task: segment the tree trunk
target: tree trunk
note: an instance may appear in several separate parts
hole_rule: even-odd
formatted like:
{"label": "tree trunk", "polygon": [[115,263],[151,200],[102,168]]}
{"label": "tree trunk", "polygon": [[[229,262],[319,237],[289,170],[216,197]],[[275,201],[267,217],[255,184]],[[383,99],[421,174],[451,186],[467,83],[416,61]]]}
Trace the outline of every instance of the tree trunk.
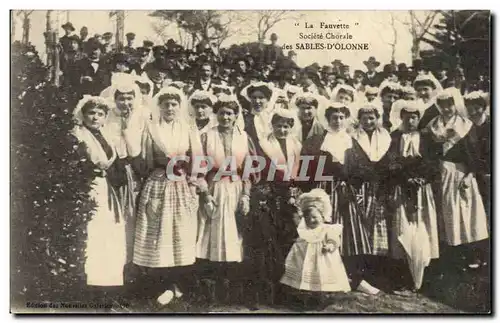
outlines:
{"label": "tree trunk", "polygon": [[196,33],[193,32],[191,35],[192,39],[192,49],[195,50],[196,48]]}
{"label": "tree trunk", "polygon": [[411,51],[412,55],[412,60],[414,61],[420,58],[419,51],[419,40],[415,38],[413,38],[412,43]]}
{"label": "tree trunk", "polygon": [[[46,17],[46,25],[45,40],[47,59],[47,66],[51,67],[51,70],[53,67],[53,55],[52,55],[54,47],[53,45],[52,24],[51,20],[52,10],[47,10]],[[53,79],[52,75],[51,74],[51,79]]]}
{"label": "tree trunk", "polygon": [[23,30],[22,43],[26,46],[29,42],[30,24],[30,20],[29,17],[30,16],[25,14],[23,20]]}
{"label": "tree trunk", "polygon": [[258,41],[260,44],[264,43],[264,39],[265,39],[263,34],[261,34],[263,33],[259,31],[258,34]]}
{"label": "tree trunk", "polygon": [[116,29],[117,27],[116,34],[116,48],[118,51],[122,51],[123,49],[124,29],[124,23],[125,17],[123,9],[116,12]]}

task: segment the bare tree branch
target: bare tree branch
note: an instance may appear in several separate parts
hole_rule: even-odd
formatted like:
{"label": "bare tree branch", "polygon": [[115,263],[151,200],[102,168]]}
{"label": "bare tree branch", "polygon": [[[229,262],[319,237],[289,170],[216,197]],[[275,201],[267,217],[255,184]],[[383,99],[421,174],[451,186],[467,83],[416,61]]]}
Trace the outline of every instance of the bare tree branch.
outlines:
{"label": "bare tree branch", "polygon": [[258,42],[263,43],[265,40],[268,32],[277,24],[282,21],[286,20],[295,19],[299,19],[302,15],[290,10],[278,10],[280,11],[272,10],[262,10],[256,11],[253,14],[255,18],[253,20],[257,22],[256,26],[253,24],[249,24],[250,30],[257,34],[257,38]]}

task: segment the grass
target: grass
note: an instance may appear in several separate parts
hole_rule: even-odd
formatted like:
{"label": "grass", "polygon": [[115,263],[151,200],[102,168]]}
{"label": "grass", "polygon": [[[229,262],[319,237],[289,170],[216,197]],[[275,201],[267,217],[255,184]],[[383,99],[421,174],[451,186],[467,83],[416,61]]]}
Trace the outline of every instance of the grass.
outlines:
{"label": "grass", "polygon": [[484,267],[475,271],[451,270],[445,275],[435,275],[428,277],[420,293],[410,294],[405,296],[385,293],[381,292],[378,296],[370,296],[359,292],[341,293],[333,293],[327,296],[327,307],[319,311],[294,310],[288,306],[278,305],[259,305],[257,310],[252,310],[242,305],[232,305],[217,303],[211,304],[201,301],[176,301],[163,308],[159,308],[151,300],[148,304],[140,303],[132,303],[128,308],[123,308],[117,305],[110,311],[116,313],[194,313],[272,314],[287,313],[340,313],[344,314],[369,313],[383,313],[387,314],[400,313],[410,314],[467,313],[479,313],[486,314],[490,312],[490,278],[489,267]]}

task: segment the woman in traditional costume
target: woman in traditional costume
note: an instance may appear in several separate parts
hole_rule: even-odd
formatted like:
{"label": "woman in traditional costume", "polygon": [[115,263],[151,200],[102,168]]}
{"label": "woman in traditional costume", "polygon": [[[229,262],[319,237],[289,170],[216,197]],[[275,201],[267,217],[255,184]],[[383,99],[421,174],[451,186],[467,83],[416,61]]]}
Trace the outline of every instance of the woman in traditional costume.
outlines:
{"label": "woman in traditional costume", "polygon": [[[280,260],[285,258],[278,243],[277,228],[273,220],[272,204],[269,198],[272,194],[272,188],[267,180],[266,165],[261,165],[260,171],[255,174],[255,185],[252,186],[250,203],[251,207],[245,226],[244,236],[245,254],[249,262],[247,267],[248,275],[247,287],[249,291],[248,305],[254,307],[260,295],[260,299],[272,298],[275,286],[281,277],[282,271],[279,265]],[[267,163],[266,154],[263,148],[267,143],[269,136],[273,134],[273,129],[271,120],[276,110],[274,106],[273,86],[263,82],[258,82],[247,87],[246,96],[250,99],[251,107],[251,112],[245,116],[245,130],[255,146],[256,156],[260,158],[262,163]],[[294,151],[292,146],[290,151]]]}
{"label": "woman in traditional costume", "polygon": [[296,236],[296,228],[298,224],[298,215],[296,206],[294,202],[299,194],[299,189],[295,180],[298,176],[299,168],[300,154],[302,146],[298,140],[293,134],[293,130],[297,125],[299,121],[297,116],[293,111],[282,109],[277,109],[272,117],[271,122],[273,132],[266,138],[260,141],[266,162],[266,166],[261,173],[261,180],[266,181],[270,189],[270,194],[268,197],[268,201],[270,209],[270,216],[268,219],[273,223],[261,223],[269,226],[268,231],[275,231],[276,241],[280,251],[276,253],[276,258],[275,260],[278,273],[275,275],[280,275],[284,268],[284,258],[288,253]]}
{"label": "woman in traditional costume", "polygon": [[95,177],[92,182],[90,194],[90,200],[96,204],[92,213],[91,218],[87,225],[87,235],[85,269],[87,285],[100,288],[95,289],[97,301],[107,301],[102,297],[111,296],[108,293],[117,291],[109,287],[119,287],[124,285],[124,278],[123,271],[127,259],[126,236],[126,221],[123,215],[118,194],[115,189],[116,185],[108,175],[108,170],[112,169],[117,159],[117,153],[110,135],[103,128],[110,109],[109,102],[99,97],[85,96],[79,103],[74,112],[76,124],[72,134],[78,139],[82,146],[83,153],[95,166]]}
{"label": "woman in traditional costume", "polygon": [[131,75],[117,73],[113,77],[111,86],[103,91],[101,96],[113,102],[105,127],[107,131],[110,135],[117,152],[117,157],[114,169],[107,174],[112,177],[117,186],[115,188],[119,197],[123,215],[127,223],[127,262],[131,262],[132,258],[135,230],[135,214],[137,198],[141,188],[142,178],[134,171],[131,163],[132,161],[126,142],[126,137],[135,137],[140,138],[144,130],[145,124],[149,116],[149,110],[142,100],[143,96],[138,86],[135,84],[134,79]]}
{"label": "woman in traditional costume", "polygon": [[[184,281],[185,288],[191,278],[190,271],[196,256],[197,215],[198,207],[197,183],[204,182],[195,180],[190,176],[194,166],[193,159],[202,154],[199,137],[187,122],[187,115],[183,115],[182,111],[187,111],[187,100],[181,90],[173,87],[167,87],[160,90],[153,100],[154,104],[151,108],[151,118],[147,123],[142,138],[129,137],[127,141],[130,156],[135,157],[134,162],[136,170],[147,178],[142,188],[138,206],[133,263],[147,269],[156,280],[156,288],[163,288],[162,280],[166,279],[170,285],[167,290],[161,290],[158,300],[161,304],[168,304],[174,297],[181,297],[183,293],[179,285]],[[198,190],[205,190],[205,185],[199,185]]]}
{"label": "woman in traditional costume", "polygon": [[397,83],[392,82],[388,81],[384,81],[380,86],[379,98],[382,106],[383,111],[382,118],[382,126],[390,132],[397,128],[393,126],[390,120],[391,114],[391,110],[394,102],[396,102],[401,96],[401,86]]}
{"label": "woman in traditional costume", "polygon": [[413,86],[417,93],[417,103],[423,107],[419,108],[424,111],[424,113],[420,120],[419,129],[424,129],[432,119],[439,115],[439,110],[435,103],[436,95],[440,93],[443,89],[439,81],[435,78],[433,74],[429,72],[428,74],[421,74],[416,77],[414,81]]}
{"label": "woman in traditional costume", "polygon": [[322,134],[324,131],[323,125],[319,121],[317,117],[317,111],[319,106],[323,104],[326,100],[325,98],[319,95],[311,93],[299,93],[294,98],[291,105],[291,110],[297,114],[300,121],[296,130],[295,133],[301,143],[305,142],[309,138],[315,135]]}
{"label": "woman in traditional costume", "polygon": [[[202,195],[200,204],[197,249],[197,258],[209,261],[204,264],[200,263],[202,277],[208,277],[216,280],[218,289],[225,295],[229,294],[230,283],[238,283],[242,277],[243,245],[242,225],[250,207],[250,197],[251,179],[243,177],[243,173],[248,156],[253,155],[254,148],[251,140],[243,130],[236,126],[237,115],[242,111],[236,97],[226,95],[220,97],[213,107],[219,124],[201,135],[201,140],[204,154],[213,159],[213,164],[205,177],[208,184],[208,191]],[[232,167],[231,159],[236,163]]]}
{"label": "woman in traditional costume", "polygon": [[[383,257],[387,257],[389,252],[388,235],[387,202],[388,197],[386,184],[389,176],[387,154],[392,140],[386,129],[381,126],[382,109],[378,106],[366,105],[359,109],[357,115],[359,122],[359,127],[352,135],[354,139],[353,146],[346,156],[345,164],[347,168],[348,180],[357,190],[359,202],[366,221],[365,226],[371,250],[373,264],[366,265],[373,269],[383,270]],[[368,293],[378,293],[376,289],[368,289]]]}
{"label": "woman in traditional costume", "polygon": [[196,90],[189,99],[189,110],[190,120],[192,120],[194,124],[193,126],[197,129],[200,135],[207,132],[217,125],[217,119],[213,112],[213,105],[217,102],[217,98],[214,95],[207,91]]}
{"label": "woman in traditional costume", "polygon": [[389,247],[393,261],[392,270],[393,290],[418,290],[421,286],[425,267],[429,266],[431,260],[439,258],[439,245],[436,208],[431,185],[439,175],[439,170],[436,152],[432,148],[432,141],[428,133],[419,133],[418,128],[418,123],[423,112],[414,101],[399,101],[393,107],[393,115],[397,113],[401,122],[391,122],[399,127],[391,134],[392,142],[389,150],[391,177],[391,192],[394,198],[389,209],[391,215]]}
{"label": "woman in traditional costume", "polygon": [[491,161],[491,118],[488,111],[489,106],[487,93],[480,91],[476,91],[469,93],[464,97],[465,105],[466,106],[469,119],[473,122],[479,142],[478,146],[480,167],[477,167],[478,171],[477,178],[479,189],[483,198],[483,203],[487,208],[487,214],[489,213],[490,197]]}
{"label": "woman in traditional costume", "polygon": [[[334,89],[332,93],[332,99],[331,101],[340,103],[349,109],[350,113],[350,117],[347,118],[345,127],[346,127],[348,134],[356,127],[358,122],[355,114],[356,114],[360,104],[364,104],[364,99],[359,97],[357,93],[354,88],[348,85],[344,84],[338,84]],[[324,115],[319,115],[319,119],[324,119]],[[325,123],[328,124],[328,121]]]}
{"label": "woman in traditional costume", "polygon": [[488,227],[484,205],[480,193],[476,178],[480,166],[478,144],[477,128],[473,127],[473,123],[463,116],[466,114],[460,94],[456,88],[448,88],[438,96],[436,102],[440,114],[430,121],[427,128],[432,135],[436,150],[440,153],[441,195],[438,197],[441,201],[444,226],[444,230],[440,233],[441,238],[450,246],[459,246],[464,245],[464,251],[468,253],[468,260],[471,268],[478,268],[479,256],[472,243],[480,241],[488,238]]}
{"label": "woman in traditional costume", "polygon": [[[347,126],[351,111],[342,103],[333,102],[319,108],[318,117],[325,125],[325,132],[320,135],[313,136],[304,144],[301,156],[315,156],[308,164],[309,182],[301,182],[301,187],[306,191],[315,188],[321,188],[325,190],[330,198],[333,213],[327,217],[332,219],[332,223],[343,225],[342,240],[339,247],[350,276],[352,289],[370,293],[377,292],[374,288],[366,282],[365,277],[364,255],[371,255],[371,247],[368,237],[366,222],[363,211],[357,204],[357,191],[348,180],[347,167],[345,163],[346,156],[353,147],[353,138],[347,133]],[[329,176],[331,179],[317,180],[316,176]]]}

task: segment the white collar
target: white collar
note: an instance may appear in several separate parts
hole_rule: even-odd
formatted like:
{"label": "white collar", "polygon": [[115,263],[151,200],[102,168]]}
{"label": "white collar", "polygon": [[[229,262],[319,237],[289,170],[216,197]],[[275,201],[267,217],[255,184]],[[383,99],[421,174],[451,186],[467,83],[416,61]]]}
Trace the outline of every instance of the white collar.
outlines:
{"label": "white collar", "polygon": [[370,140],[367,133],[360,127],[353,135],[354,138],[359,144],[371,161],[376,162],[380,160],[384,157],[388,150],[390,146],[392,139],[387,130],[383,128],[379,128],[375,129]]}

